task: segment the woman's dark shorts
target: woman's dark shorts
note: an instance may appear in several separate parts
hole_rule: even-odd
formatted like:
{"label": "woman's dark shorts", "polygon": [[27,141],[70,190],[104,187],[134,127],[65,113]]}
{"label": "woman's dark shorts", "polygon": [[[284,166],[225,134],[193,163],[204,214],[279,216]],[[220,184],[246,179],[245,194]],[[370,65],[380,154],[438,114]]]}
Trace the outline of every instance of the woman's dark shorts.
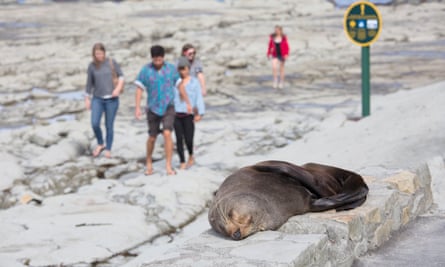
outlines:
{"label": "woman's dark shorts", "polygon": [[[150,110],[147,111],[147,118],[148,128],[149,128],[148,132],[150,136],[155,137],[160,133],[165,130],[173,131],[175,118],[175,111],[174,106],[169,106],[167,109],[166,113],[162,116],[160,116],[154,113]],[[162,130],[161,130],[160,126],[162,122]]]}
{"label": "woman's dark shorts", "polygon": [[279,61],[284,62],[285,60],[281,55],[279,56],[277,56],[273,58],[277,58]]}

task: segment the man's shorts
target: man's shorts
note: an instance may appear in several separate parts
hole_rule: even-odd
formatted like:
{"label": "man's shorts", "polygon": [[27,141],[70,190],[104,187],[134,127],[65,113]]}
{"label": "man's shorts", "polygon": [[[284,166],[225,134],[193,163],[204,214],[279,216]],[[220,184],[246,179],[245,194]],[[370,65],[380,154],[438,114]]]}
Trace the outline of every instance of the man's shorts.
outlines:
{"label": "man's shorts", "polygon": [[[160,116],[154,113],[149,109],[148,108],[147,115],[147,121],[149,130],[148,131],[149,135],[153,137],[157,136],[160,133],[165,130],[173,131],[174,125],[175,115],[175,111],[174,106],[169,106],[166,111],[166,113],[162,116]],[[162,121],[162,131],[160,127]]]}

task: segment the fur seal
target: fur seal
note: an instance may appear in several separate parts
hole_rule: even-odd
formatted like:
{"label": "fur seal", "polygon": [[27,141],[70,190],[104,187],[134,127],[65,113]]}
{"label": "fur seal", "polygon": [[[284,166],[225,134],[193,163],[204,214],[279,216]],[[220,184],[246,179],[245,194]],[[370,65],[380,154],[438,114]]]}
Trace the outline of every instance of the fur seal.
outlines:
{"label": "fur seal", "polygon": [[259,231],[270,230],[276,230],[291,217],[302,213],[323,211],[331,209],[346,210],[360,206],[367,198],[368,188],[361,176],[353,172],[335,167],[311,163],[306,164],[301,167],[287,162],[279,161],[265,161],[240,169],[226,178],[216,193],[210,207],[208,217],[210,224],[214,230],[235,240],[240,240]]}

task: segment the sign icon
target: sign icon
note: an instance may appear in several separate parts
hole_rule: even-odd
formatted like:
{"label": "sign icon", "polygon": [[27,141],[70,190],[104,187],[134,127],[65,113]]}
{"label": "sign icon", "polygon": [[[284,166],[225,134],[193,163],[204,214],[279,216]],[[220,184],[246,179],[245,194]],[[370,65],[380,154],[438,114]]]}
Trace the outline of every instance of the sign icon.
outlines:
{"label": "sign icon", "polygon": [[378,39],[378,37],[381,31],[382,25],[381,15],[375,5],[370,2],[362,1],[354,3],[349,7],[345,13],[344,18],[344,29],[346,34],[351,41],[356,44],[363,47],[369,46]]}

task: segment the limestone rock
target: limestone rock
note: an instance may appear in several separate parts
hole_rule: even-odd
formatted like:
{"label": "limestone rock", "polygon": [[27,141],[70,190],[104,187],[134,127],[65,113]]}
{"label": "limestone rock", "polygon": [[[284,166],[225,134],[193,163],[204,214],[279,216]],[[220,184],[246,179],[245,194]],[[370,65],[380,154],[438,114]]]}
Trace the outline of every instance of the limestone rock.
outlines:
{"label": "limestone rock", "polygon": [[[222,238],[212,231],[207,231],[196,238],[187,242],[178,248],[169,250],[157,257],[145,262],[140,266],[181,266],[185,267],[192,266],[261,266],[269,267],[276,266],[282,267],[289,266],[310,266],[314,265],[322,266],[328,263],[328,259],[323,257],[326,248],[327,238],[322,235],[284,235],[278,232],[262,232],[237,242]],[[304,258],[295,255],[305,254]]]}
{"label": "limestone rock", "polygon": [[15,157],[9,154],[2,152],[0,152],[0,191],[6,190],[11,188],[16,180],[25,178],[24,177],[24,171],[20,164],[19,165],[19,160]]}
{"label": "limestone rock", "polygon": [[419,188],[420,184],[418,180],[418,178],[415,174],[408,172],[402,172],[398,174],[389,178],[385,180],[397,187],[400,191],[407,193],[412,194]]}
{"label": "limestone rock", "polygon": [[[150,239],[159,234],[159,230],[153,225],[148,224],[145,219],[145,211],[141,208],[123,204],[113,203],[98,194],[91,195],[85,194],[71,195],[46,198],[41,206],[19,206],[0,212],[0,223],[2,231],[2,242],[0,246],[0,252],[1,258],[27,259],[28,265],[37,266],[60,265],[69,265],[78,263],[93,262],[103,260],[116,254],[127,250]],[[12,246],[18,249],[11,250]]]}
{"label": "limestone rock", "polygon": [[239,58],[238,59],[234,59],[229,62],[228,61],[227,67],[230,69],[243,69],[247,68],[248,64],[248,63],[245,59]]}
{"label": "limestone rock", "polygon": [[63,139],[59,142],[49,147],[42,154],[35,158],[29,160],[26,164],[27,167],[36,168],[46,167],[58,165],[70,160],[72,160],[81,155],[85,153],[89,141],[86,136],[81,132],[71,132],[67,137]]}
{"label": "limestone rock", "polygon": [[14,94],[9,94],[1,95],[0,100],[0,105],[6,105],[4,106],[12,105],[17,104],[15,103],[21,102],[29,98],[29,94],[27,93],[18,93]]}

